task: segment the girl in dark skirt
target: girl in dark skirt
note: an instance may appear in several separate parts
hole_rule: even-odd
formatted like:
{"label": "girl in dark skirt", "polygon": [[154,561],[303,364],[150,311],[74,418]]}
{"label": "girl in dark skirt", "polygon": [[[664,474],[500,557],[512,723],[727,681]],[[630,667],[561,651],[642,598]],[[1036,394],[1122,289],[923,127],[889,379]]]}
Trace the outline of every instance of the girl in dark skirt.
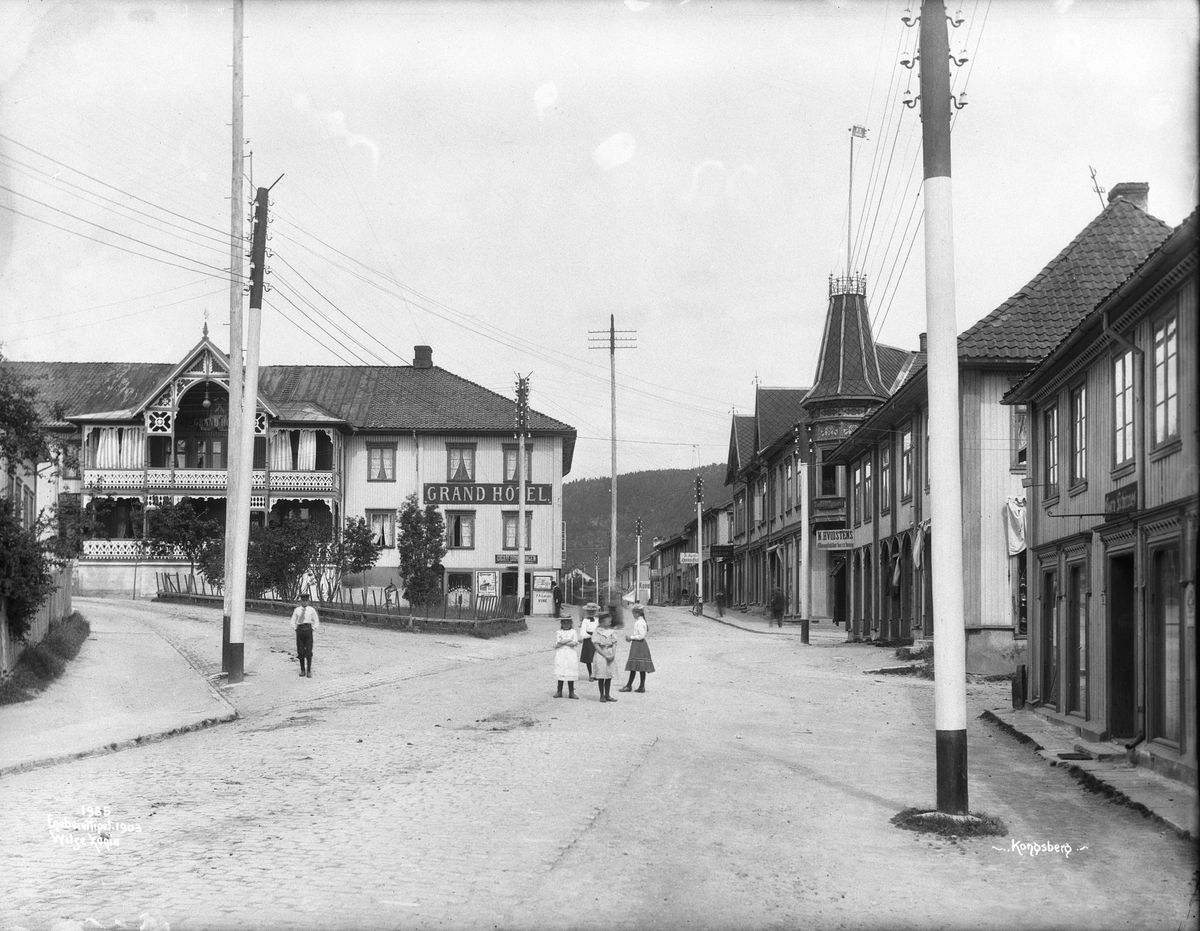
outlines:
{"label": "girl in dark skirt", "polygon": [[654,672],[655,670],[647,640],[647,627],[644,614],[644,608],[639,604],[635,604],[632,609],[635,620],[633,630],[625,639],[631,644],[629,655],[625,668],[629,673],[627,684],[618,691],[625,692],[633,691],[632,686],[635,672],[640,674],[639,686],[635,691],[645,693],[645,677],[647,672]]}
{"label": "girl in dark skirt", "polygon": [[578,634],[582,643],[579,657],[579,661],[587,667],[590,681],[594,681],[593,668],[593,660],[595,652],[592,636],[599,626],[598,615],[601,607],[593,602],[588,602],[583,609],[583,617]]}

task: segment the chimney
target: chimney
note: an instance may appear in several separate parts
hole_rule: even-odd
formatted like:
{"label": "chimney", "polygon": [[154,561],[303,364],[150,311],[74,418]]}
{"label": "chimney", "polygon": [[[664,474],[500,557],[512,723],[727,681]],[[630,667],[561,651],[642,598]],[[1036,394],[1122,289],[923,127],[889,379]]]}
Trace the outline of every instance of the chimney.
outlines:
{"label": "chimney", "polygon": [[428,369],[433,367],[432,360],[432,348],[427,345],[418,345],[414,347],[413,369]]}
{"label": "chimney", "polygon": [[1110,204],[1119,199],[1125,200],[1144,211],[1148,213],[1148,196],[1149,184],[1145,182],[1123,182],[1115,185],[1108,193],[1108,200]]}
{"label": "chimney", "polygon": [[927,332],[923,332],[919,334],[919,352],[923,353],[927,353]]}

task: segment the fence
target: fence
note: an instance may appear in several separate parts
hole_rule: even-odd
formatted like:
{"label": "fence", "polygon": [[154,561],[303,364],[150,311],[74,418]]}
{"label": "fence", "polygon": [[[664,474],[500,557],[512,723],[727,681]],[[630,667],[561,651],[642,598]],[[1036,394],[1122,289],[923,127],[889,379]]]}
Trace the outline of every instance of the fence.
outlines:
{"label": "fence", "polygon": [[[449,605],[441,598],[435,603],[420,605],[402,605],[396,587],[352,589],[337,588],[333,593],[315,585],[313,590],[318,594],[313,603],[325,612],[331,611],[354,616],[375,616],[381,618],[436,620],[486,621],[519,618],[516,595],[507,596],[487,595],[477,597],[471,606]],[[194,596],[210,598],[223,598],[223,588],[208,583],[204,578],[180,573],[158,572],[155,577],[159,596]],[[264,603],[290,607],[295,604],[270,595],[253,600],[260,605]]]}

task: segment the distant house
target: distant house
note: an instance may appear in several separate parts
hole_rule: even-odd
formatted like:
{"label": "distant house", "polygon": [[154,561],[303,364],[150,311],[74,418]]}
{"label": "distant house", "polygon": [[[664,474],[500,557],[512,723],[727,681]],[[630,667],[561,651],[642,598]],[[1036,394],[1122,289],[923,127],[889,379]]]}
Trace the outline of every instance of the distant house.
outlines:
{"label": "distant house", "polygon": [[[529,417],[531,438],[521,465],[513,429],[515,402],[434,365],[430,346],[417,346],[412,366],[269,366],[261,369],[255,428],[251,522],[258,525],[290,518],[310,521],[334,531],[348,518],[365,518],[384,548],[377,567],[356,583],[384,585],[397,578],[396,515],[408,494],[439,508],[446,522],[448,551],[439,570],[446,597],[464,605],[485,594],[516,595],[519,539],[527,541],[525,591],[533,593],[533,612],[550,613],[549,589],[562,567],[562,479],[571,469],[576,430],[535,411]],[[79,593],[122,594],[154,591],[153,568],[142,546],[148,509],[185,499],[224,527],[226,514],[228,435],[228,359],[206,334],[178,363],[4,362],[36,386],[45,405],[61,404],[63,419],[48,425],[77,448],[84,467],[64,491],[80,495],[104,525],[103,535],[87,541],[76,571]],[[519,469],[527,475],[525,527],[519,526]]]}
{"label": "distant house", "polygon": [[1126,267],[1101,298],[1004,399],[1029,413],[1028,545],[1030,550],[1028,698],[1040,713],[1093,740],[1111,739],[1132,748],[1135,760],[1195,786],[1197,781],[1195,611],[1197,526],[1200,521],[1198,431],[1197,216],[1195,212],[1143,261]]}

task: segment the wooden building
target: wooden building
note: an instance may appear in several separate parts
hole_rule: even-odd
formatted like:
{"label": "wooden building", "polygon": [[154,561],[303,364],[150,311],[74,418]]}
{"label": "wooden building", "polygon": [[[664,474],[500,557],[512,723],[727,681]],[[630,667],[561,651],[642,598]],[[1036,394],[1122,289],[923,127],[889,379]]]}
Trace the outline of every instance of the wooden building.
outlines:
{"label": "wooden building", "polygon": [[1144,261],[1129,270],[1004,401],[1028,408],[1030,425],[1029,544],[1031,550],[1028,697],[1034,708],[1091,740],[1113,740],[1128,748],[1133,759],[1195,786],[1197,777],[1195,594],[1200,461],[1197,414],[1197,218],[1195,212]]}

